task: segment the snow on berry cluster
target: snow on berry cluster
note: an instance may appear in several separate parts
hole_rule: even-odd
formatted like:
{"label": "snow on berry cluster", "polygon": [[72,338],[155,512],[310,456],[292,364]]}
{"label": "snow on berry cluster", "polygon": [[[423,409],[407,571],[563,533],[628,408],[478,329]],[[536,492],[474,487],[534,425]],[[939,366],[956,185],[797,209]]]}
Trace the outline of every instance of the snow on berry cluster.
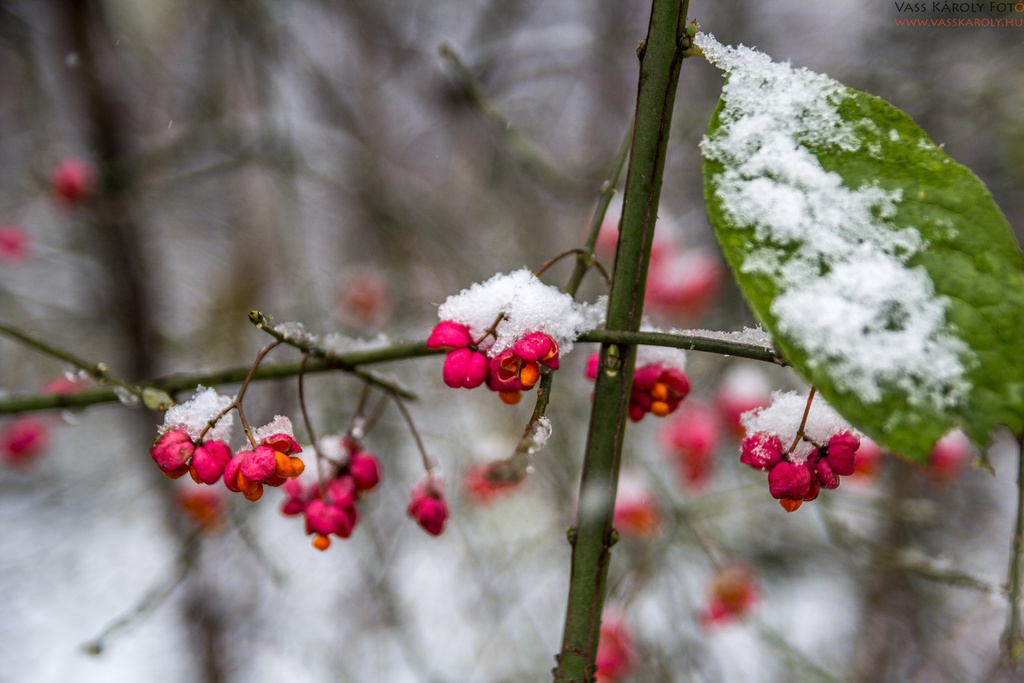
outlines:
{"label": "snow on berry cluster", "polygon": [[166,477],[177,479],[188,473],[196,483],[212,485],[221,479],[228,490],[242,493],[250,502],[262,498],[265,486],[277,487],[302,473],[305,464],[295,455],[302,450],[294,438],[291,422],[287,417],[277,416],[271,423],[253,431],[250,448],[233,453],[229,445],[234,414],[227,411],[235,399],[217,394],[216,390],[200,388],[192,399],[167,410],[161,432],[149,453]]}
{"label": "snow on berry cluster", "polygon": [[[817,395],[808,407],[806,399],[793,392],[774,392],[771,406],[746,413],[741,420],[749,435],[741,442],[741,462],[753,468],[768,472],[769,493],[788,511],[795,511],[803,502],[816,499],[821,488],[836,489],[842,476],[853,475],[855,468],[855,455],[861,440],[840,416]],[[803,432],[798,433],[803,421]]]}
{"label": "snow on berry cluster", "polygon": [[499,274],[450,297],[439,308],[440,323],[434,328],[427,342],[428,348],[447,350],[442,379],[452,388],[476,388],[485,383],[507,404],[517,404],[523,393],[537,384],[543,368],[558,369],[560,354],[568,352],[579,333],[600,325],[604,314],[604,303],[581,304],[556,288],[543,283],[528,270],[522,269],[508,274]]}

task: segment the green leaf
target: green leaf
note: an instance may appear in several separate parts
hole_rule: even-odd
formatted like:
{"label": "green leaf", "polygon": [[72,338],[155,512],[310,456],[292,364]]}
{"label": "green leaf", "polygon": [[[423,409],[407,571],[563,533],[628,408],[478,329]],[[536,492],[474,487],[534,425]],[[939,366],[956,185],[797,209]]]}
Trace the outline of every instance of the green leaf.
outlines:
{"label": "green leaf", "polygon": [[968,169],[954,162],[903,112],[880,99],[846,87],[825,76],[771,62],[767,56],[746,48],[728,48],[701,34],[696,41],[710,61],[727,72],[728,80],[703,142],[705,191],[709,219],[742,291],[787,360],[844,417],[883,446],[924,463],[935,441],[951,429],[962,428],[979,447],[987,443],[994,428],[1005,424],[1016,434],[1024,433],[1024,278],[1021,252],[1007,222],[982,182]]}

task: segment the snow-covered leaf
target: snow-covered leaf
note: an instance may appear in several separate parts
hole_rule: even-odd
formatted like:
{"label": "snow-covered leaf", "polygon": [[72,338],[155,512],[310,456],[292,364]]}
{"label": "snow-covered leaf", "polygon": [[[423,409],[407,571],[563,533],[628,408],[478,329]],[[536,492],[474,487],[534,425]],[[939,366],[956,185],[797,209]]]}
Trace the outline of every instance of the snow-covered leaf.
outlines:
{"label": "snow-covered leaf", "polygon": [[705,188],[709,218],[742,291],[786,358],[846,418],[881,444],[918,461],[925,460],[934,442],[951,429],[963,428],[978,445],[986,444],[994,427],[1005,423],[1016,433],[1024,432],[1024,358],[1020,352],[1024,329],[1024,278],[1021,253],[1005,218],[980,180],[944,153],[905,113],[877,98],[846,87],[825,76],[773,62],[767,56],[747,48],[725,47],[703,34],[695,40],[710,61],[728,73],[728,79],[703,143]]}

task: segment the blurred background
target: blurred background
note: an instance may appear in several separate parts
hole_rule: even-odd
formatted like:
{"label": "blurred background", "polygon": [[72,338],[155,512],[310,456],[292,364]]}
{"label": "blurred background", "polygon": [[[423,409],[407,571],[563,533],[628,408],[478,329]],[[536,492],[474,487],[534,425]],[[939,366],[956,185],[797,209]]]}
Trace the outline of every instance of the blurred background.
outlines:
{"label": "blurred background", "polygon": [[[445,297],[497,272],[533,268],[581,242],[630,122],[636,94],[636,43],[646,35],[650,2],[274,0],[8,0],[0,2],[0,320],[134,380],[248,364],[270,339],[247,321],[249,309],[355,339],[424,340]],[[563,359],[548,413],[555,431],[524,484],[497,493],[473,479],[474,467],[510,455],[530,415],[532,396],[509,408],[489,392],[446,389],[437,358],[400,361],[377,368],[420,394],[409,410],[445,484],[452,515],[444,535],[430,538],[405,515],[410,490],[424,475],[410,432],[391,407],[364,440],[383,465],[383,483],[361,502],[357,531],[322,554],[311,547],[300,519],[281,516],[278,489],[254,504],[224,493],[199,528],[191,480],[165,480],[147,455],[162,417],[138,406],[109,405],[0,420],[0,681],[511,681],[547,679],[560,645],[569,567],[568,543],[589,410],[585,360],[595,349],[583,343]],[[736,413],[766,402],[769,390],[803,388],[790,372],[751,361],[690,353],[686,370],[695,389],[675,415],[630,425],[603,645],[606,680],[639,681],[1000,681],[1019,680],[998,658],[1013,515],[1015,459],[1009,438],[1000,437],[990,454],[994,475],[967,466],[973,454],[954,447],[920,469],[881,453],[861,461],[858,475],[790,515],[769,496],[764,476],[739,464]],[[906,111],[952,156],[982,177],[1018,234],[1024,225],[1024,27],[933,28],[897,26],[894,2],[692,1],[690,14],[724,43],[749,45],[886,99]],[[682,69],[646,311],[660,327],[737,330],[754,323],[723,265],[704,215],[698,145],[722,86],[718,70],[692,59]],[[85,386],[67,365],[0,336],[0,385],[5,396]],[[307,400],[317,433],[344,433],[360,399],[361,383],[341,373],[307,377]],[[254,425],[290,415],[304,444],[294,379],[253,384],[245,409]],[[562,287],[573,267],[569,259],[545,272],[544,281]],[[591,273],[578,297],[591,302],[606,290]],[[615,239],[605,236],[597,257],[611,269]],[[296,360],[296,352],[280,347],[269,360]]]}

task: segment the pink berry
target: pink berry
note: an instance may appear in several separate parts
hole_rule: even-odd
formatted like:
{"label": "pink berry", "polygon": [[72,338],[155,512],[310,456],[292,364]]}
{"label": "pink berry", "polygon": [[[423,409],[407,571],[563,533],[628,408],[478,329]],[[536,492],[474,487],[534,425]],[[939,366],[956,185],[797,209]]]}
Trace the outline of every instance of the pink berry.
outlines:
{"label": "pink berry", "polygon": [[741,444],[741,462],[751,467],[765,471],[770,469],[782,460],[783,445],[778,435],[764,432],[758,432],[744,439]]}
{"label": "pink berry", "polygon": [[49,440],[48,429],[45,423],[38,419],[30,416],[22,416],[15,419],[0,430],[0,455],[6,463],[12,466],[26,466],[33,462],[45,449]]}
{"label": "pink berry", "polygon": [[380,271],[369,268],[357,268],[342,276],[339,287],[340,294],[335,307],[336,315],[345,326],[362,330],[371,329],[379,329],[391,320],[394,310],[394,298],[385,277]]}
{"label": "pink berry", "polygon": [[844,431],[830,438],[826,448],[826,457],[831,468],[840,476],[847,476],[853,474],[855,467],[855,454],[860,444],[859,439],[850,432]]}
{"label": "pink berry", "polygon": [[723,278],[723,268],[717,259],[702,253],[669,254],[667,258],[653,259],[649,271],[645,296],[645,304],[650,306],[651,310],[667,314],[673,314],[690,319],[698,318],[711,308],[717,298]]}
{"label": "pink berry", "polygon": [[861,439],[861,444],[855,455],[855,470],[853,476],[857,480],[869,482],[876,478],[879,470],[882,464],[885,453],[879,445],[869,438],[866,437]]}
{"label": "pink berry", "polygon": [[407,509],[407,514],[416,520],[419,525],[431,535],[438,536],[443,532],[448,513],[447,506],[438,484],[433,478],[429,478],[413,490],[410,503]]}
{"label": "pink berry", "polygon": [[614,510],[613,523],[614,527],[620,534],[637,538],[649,538],[655,535],[660,527],[662,516],[654,496],[650,491],[643,487],[637,487],[632,489],[621,488],[617,497]]}
{"label": "pink berry", "polygon": [[333,479],[326,484],[324,496],[328,502],[334,505],[345,507],[354,504],[357,492],[357,485],[352,476],[344,475]]}
{"label": "pink berry", "polygon": [[205,484],[212,485],[223,476],[224,469],[233,456],[229,447],[223,441],[209,441],[194,449],[191,465],[196,477]]}
{"label": "pink berry", "polygon": [[281,487],[287,499],[282,506],[281,513],[290,516],[298,515],[304,513],[306,508],[311,501],[315,499],[316,492],[315,487],[306,487],[297,479],[289,479]]}
{"label": "pink berry", "polygon": [[493,480],[488,476],[491,466],[490,464],[481,464],[472,466],[464,472],[462,483],[463,494],[473,503],[480,505],[486,505],[515,488],[521,482],[509,480]]}
{"label": "pink berry", "polygon": [[448,387],[455,388],[464,388],[471,389],[480,386],[487,378],[489,370],[489,361],[483,353],[476,352],[468,348],[460,348],[449,352],[446,357],[443,367],[443,380]]}
{"label": "pink berry", "polygon": [[433,349],[455,349],[467,347],[473,342],[468,326],[450,321],[442,321],[433,329],[426,343],[428,348]]}
{"label": "pink berry", "polygon": [[809,469],[803,464],[799,464],[788,461],[780,461],[769,471],[769,489],[772,496],[777,499],[805,500],[811,492],[813,478]]}
{"label": "pink berry", "polygon": [[276,460],[275,449],[269,446],[259,446],[253,451],[247,452],[240,465],[240,472],[247,479],[253,482],[266,482],[276,471]]}
{"label": "pink berry", "polygon": [[823,457],[817,460],[814,465],[814,473],[820,485],[827,489],[834,489],[838,487],[839,483],[839,476],[834,470],[830,464],[828,459]]}
{"label": "pink berry", "polygon": [[349,465],[349,472],[354,482],[357,489],[361,491],[367,491],[372,489],[380,482],[380,474],[379,465],[375,457],[369,453],[357,453],[352,456]]}
{"label": "pink berry", "polygon": [[94,171],[92,166],[84,160],[73,158],[69,158],[60,162],[53,172],[51,179],[52,188],[55,195],[66,202],[72,204],[77,203],[88,197],[94,190]]}
{"label": "pink berry", "polygon": [[167,472],[178,470],[186,465],[193,455],[194,445],[189,435],[183,431],[177,430],[172,430],[160,436],[150,451],[151,456],[162,471]]}
{"label": "pink berry", "polygon": [[250,451],[243,451],[238,453],[229,461],[225,467],[223,478],[226,487],[231,491],[237,493],[242,491],[238,484],[238,477],[243,460],[247,457]]}
{"label": "pink berry", "polygon": [[701,488],[710,478],[721,437],[721,423],[714,411],[702,403],[690,401],[680,411],[679,415],[671,420],[662,433],[662,440],[678,467],[684,486],[691,488]]}
{"label": "pink berry", "polygon": [[28,259],[29,252],[29,241],[27,233],[21,227],[13,225],[0,225],[0,261],[6,262],[11,264],[20,263]]}
{"label": "pink berry", "polygon": [[928,471],[933,483],[940,485],[947,484],[957,477],[967,464],[972,454],[972,448],[968,437],[960,430],[954,430],[947,434],[935,444],[929,458]]}
{"label": "pink berry", "polygon": [[327,503],[320,499],[309,502],[305,511],[307,533],[328,535],[337,533],[347,521],[345,511],[341,508]]}
{"label": "pink berry", "polygon": [[538,332],[528,334],[513,345],[513,352],[525,361],[535,361],[543,364],[553,369],[559,369],[559,351],[557,343],[549,335]]}
{"label": "pink berry", "polygon": [[621,679],[628,675],[635,665],[637,656],[632,642],[632,637],[624,622],[614,614],[605,617],[601,622],[598,648],[595,661],[597,668],[597,680],[604,682],[613,682]]}
{"label": "pink berry", "polygon": [[720,625],[749,612],[757,601],[759,596],[759,589],[756,579],[750,570],[740,565],[732,565],[721,570],[712,580],[708,604],[701,616],[704,625]]}

